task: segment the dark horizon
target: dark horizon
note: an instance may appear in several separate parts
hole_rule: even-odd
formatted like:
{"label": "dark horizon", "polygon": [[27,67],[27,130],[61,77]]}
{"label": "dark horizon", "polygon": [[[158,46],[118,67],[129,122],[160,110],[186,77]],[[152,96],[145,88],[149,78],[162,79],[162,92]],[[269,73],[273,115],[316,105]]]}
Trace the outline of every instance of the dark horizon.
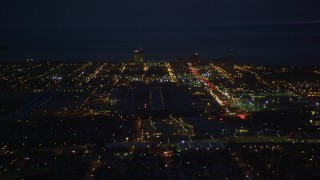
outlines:
{"label": "dark horizon", "polygon": [[9,46],[10,51],[0,52],[0,62],[19,62],[24,61],[29,57],[40,61],[53,60],[66,60],[71,61],[98,60],[122,61],[132,58],[133,49],[145,48],[147,60],[159,60],[172,59],[176,56],[189,57],[191,53],[197,52],[205,59],[221,59],[232,54],[239,63],[266,64],[284,64],[319,65],[320,53],[320,15],[319,11],[320,3],[315,0],[305,2],[295,1],[264,1],[258,2],[251,0],[244,2],[232,0],[220,2],[204,1],[200,2],[188,1],[164,1],[158,2],[138,1],[96,2],[74,1],[67,2],[58,0],[53,3],[34,0],[25,2],[4,1],[0,8],[0,45]]}

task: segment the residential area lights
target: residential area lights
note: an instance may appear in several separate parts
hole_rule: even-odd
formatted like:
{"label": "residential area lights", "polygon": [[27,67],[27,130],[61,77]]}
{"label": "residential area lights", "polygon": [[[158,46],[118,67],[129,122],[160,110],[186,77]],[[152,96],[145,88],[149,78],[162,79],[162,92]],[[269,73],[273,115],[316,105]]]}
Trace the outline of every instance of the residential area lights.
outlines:
{"label": "residential area lights", "polygon": [[320,125],[320,111],[319,106],[320,98],[319,67],[273,67],[235,64],[231,61],[190,59],[190,61],[181,60],[165,61],[146,61],[137,55],[137,61],[115,62],[30,62],[26,64],[8,64],[0,65],[0,157],[1,161],[0,172],[0,179],[35,179],[50,176],[55,179],[103,179],[108,176],[112,179],[122,178],[129,173],[131,179],[155,178],[182,179],[189,177],[193,179],[260,179],[284,179],[290,176],[300,179],[319,179]]}

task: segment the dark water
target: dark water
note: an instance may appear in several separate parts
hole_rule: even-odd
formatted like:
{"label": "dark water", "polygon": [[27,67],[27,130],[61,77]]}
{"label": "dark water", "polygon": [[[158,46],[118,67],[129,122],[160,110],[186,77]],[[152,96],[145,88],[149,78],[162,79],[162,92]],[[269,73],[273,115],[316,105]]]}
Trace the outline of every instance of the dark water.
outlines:
{"label": "dark water", "polygon": [[7,52],[0,52],[0,62],[16,62],[23,61],[30,57],[36,60],[107,60],[118,61],[130,59],[133,55],[133,50],[142,47],[145,51],[146,60],[155,60],[172,59],[176,56],[180,56],[188,58],[192,52],[198,52],[204,58],[209,59],[222,58],[228,56],[232,53],[238,62],[244,63],[267,64],[320,64],[320,23],[310,23],[308,24],[264,25],[199,28],[195,27],[191,28],[143,29],[117,30],[80,32],[74,31],[67,35],[53,34],[52,36],[34,37],[25,37],[11,40],[6,43],[10,46],[11,50]]}

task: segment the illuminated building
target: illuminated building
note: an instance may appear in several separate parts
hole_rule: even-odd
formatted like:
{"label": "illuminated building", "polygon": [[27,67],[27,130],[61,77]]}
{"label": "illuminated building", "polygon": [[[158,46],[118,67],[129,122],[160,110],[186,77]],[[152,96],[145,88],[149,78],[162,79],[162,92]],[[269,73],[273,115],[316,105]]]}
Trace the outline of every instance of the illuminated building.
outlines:
{"label": "illuminated building", "polygon": [[134,61],[137,62],[143,62],[144,60],[144,53],[142,48],[138,49],[140,50],[135,50],[134,53]]}

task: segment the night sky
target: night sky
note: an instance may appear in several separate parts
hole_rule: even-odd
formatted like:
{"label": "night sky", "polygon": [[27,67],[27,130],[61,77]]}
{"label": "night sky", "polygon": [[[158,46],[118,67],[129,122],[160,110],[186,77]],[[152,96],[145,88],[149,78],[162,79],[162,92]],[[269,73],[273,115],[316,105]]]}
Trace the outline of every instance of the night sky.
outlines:
{"label": "night sky", "polygon": [[148,60],[161,60],[165,58],[173,59],[176,55],[188,58],[192,52],[199,52],[202,57],[207,59],[222,58],[233,54],[237,61],[245,63],[266,64],[320,64],[320,0],[314,0],[214,0],[112,0],[97,0],[93,1],[85,0],[0,0],[0,44],[10,46],[10,51],[0,53],[0,61],[21,61],[27,58],[33,58],[39,60],[126,60],[132,57],[133,50],[141,47],[145,49],[145,54]]}

